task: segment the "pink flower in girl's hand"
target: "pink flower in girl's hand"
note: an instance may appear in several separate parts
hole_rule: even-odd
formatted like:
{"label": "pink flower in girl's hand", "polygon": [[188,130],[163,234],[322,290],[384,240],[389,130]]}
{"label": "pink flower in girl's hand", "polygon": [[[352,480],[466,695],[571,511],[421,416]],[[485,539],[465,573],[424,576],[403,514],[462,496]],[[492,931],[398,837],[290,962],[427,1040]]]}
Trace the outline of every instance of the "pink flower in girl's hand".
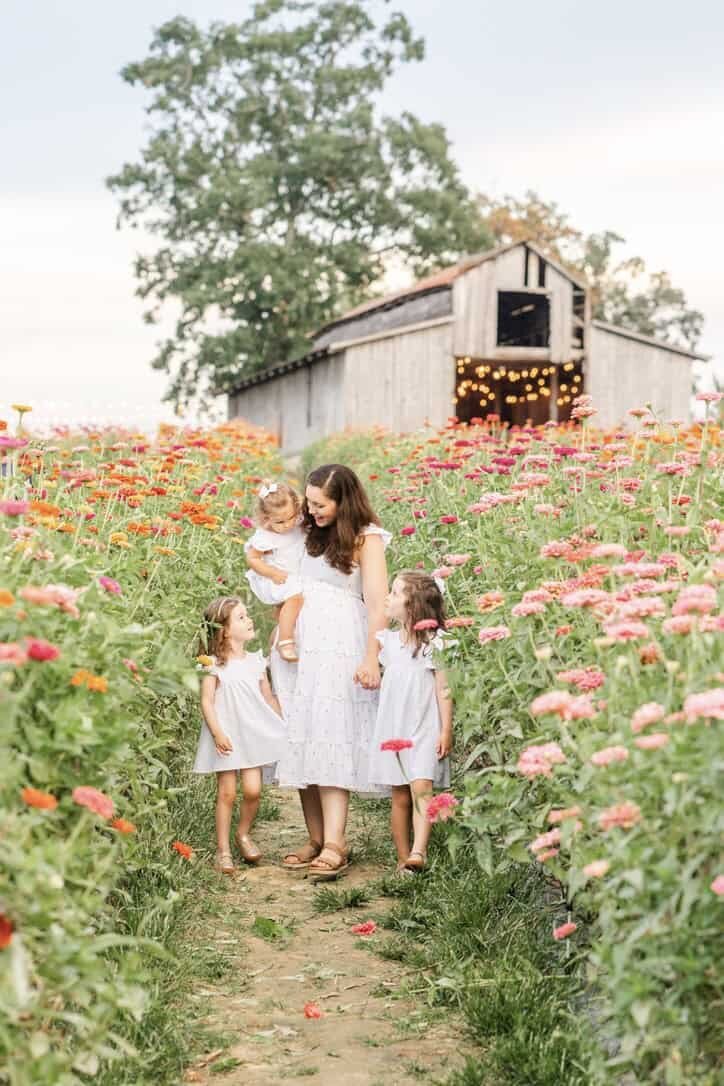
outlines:
{"label": "pink flower in girl's hand", "polygon": [[435,619],[422,619],[414,624],[413,629],[417,631],[421,631],[431,629],[435,629],[439,626]]}
{"label": "pink flower in girl's hand", "polygon": [[449,793],[441,793],[430,800],[427,807],[427,819],[432,823],[447,820],[453,816],[455,807],[457,806],[459,801]]}
{"label": "pink flower in girl's hand", "polygon": [[366,922],[357,924],[351,927],[351,932],[358,935],[367,936],[374,934],[378,928],[374,921],[368,921]]}
{"label": "pink flower in girl's hand", "polygon": [[396,739],[389,739],[381,743],[380,748],[381,751],[389,751],[397,753],[403,750],[413,748],[413,740],[398,738]]}

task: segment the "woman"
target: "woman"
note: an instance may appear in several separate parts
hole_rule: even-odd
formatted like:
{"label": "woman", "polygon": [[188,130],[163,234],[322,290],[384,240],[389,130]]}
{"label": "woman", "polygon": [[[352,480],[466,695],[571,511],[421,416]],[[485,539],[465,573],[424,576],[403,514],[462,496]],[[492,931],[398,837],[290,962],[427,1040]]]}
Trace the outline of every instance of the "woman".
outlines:
{"label": "woman", "polygon": [[392,535],[380,527],[365,491],[352,469],[333,463],[316,468],[308,477],[303,512],[307,546],[300,570],[304,587],[304,602],[298,622],[299,662],[294,666],[284,663],[277,652],[272,653],[272,673],[288,725],[287,744],[277,769],[280,786],[298,787],[310,840],[285,856],[282,864],[289,869],[308,869],[316,879],[333,879],[350,865],[345,833],[350,791],[385,793],[368,782],[369,745],[375,721],[380,681],[377,632],[385,627],[384,603],[387,592],[387,574],[384,551]]}

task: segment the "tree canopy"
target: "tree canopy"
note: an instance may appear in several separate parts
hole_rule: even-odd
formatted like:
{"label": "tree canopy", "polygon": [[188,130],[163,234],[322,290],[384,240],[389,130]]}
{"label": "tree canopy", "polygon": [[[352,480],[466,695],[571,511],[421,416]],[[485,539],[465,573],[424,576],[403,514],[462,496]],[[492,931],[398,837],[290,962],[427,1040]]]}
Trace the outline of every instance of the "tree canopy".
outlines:
{"label": "tree canopy", "polygon": [[643,260],[636,257],[617,262],[614,256],[615,247],[624,243],[624,238],[612,231],[588,235],[571,225],[568,215],[554,202],[545,202],[535,191],[527,191],[522,199],[507,195],[500,200],[480,195],[478,201],[484,224],[498,244],[527,240],[535,242],[552,257],[587,280],[591,287],[593,316],[644,334],[662,338],[680,346],[695,349],[703,328],[704,315],[688,305],[684,291],[674,286],[666,271],[649,272]]}
{"label": "tree canopy", "polygon": [[147,91],[150,135],[136,163],[127,164],[107,183],[120,199],[120,222],[143,228],[159,239],[156,250],[136,258],[137,293],[149,303],[145,319],[155,322],[165,301],[175,302],[179,313],[173,335],[160,344],[153,366],[172,375],[167,397],[179,405],[207,388],[216,393],[256,369],[306,352],[310,333],[368,294],[394,253],[418,275],[491,245],[488,230],[451,157],[446,131],[407,112],[397,117],[381,116],[375,102],[396,66],[423,59],[424,46],[402,14],[377,15],[381,5],[362,0],[258,0],[246,22],[213,24],[204,30],[187,18],[177,17],[156,30],[147,58],[122,69],[124,80]]}

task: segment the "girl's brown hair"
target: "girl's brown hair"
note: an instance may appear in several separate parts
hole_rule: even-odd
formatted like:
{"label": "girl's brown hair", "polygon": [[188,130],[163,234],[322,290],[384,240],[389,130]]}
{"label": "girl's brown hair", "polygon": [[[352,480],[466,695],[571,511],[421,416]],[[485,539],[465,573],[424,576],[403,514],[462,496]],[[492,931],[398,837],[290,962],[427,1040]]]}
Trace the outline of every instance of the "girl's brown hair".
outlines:
{"label": "girl's brown hair", "polygon": [[[403,583],[405,600],[407,608],[407,619],[405,627],[409,642],[414,645],[413,657],[417,656],[421,649],[427,648],[439,629],[444,629],[446,619],[442,592],[432,576],[417,570],[404,570],[397,574],[395,579],[400,579]],[[436,623],[436,628],[415,629],[415,624],[432,620]]]}
{"label": "girl's brown hair", "polygon": [[[284,482],[264,481],[257,496],[256,509],[256,519],[261,524],[275,512],[282,509],[289,503],[293,504],[296,514],[301,513],[302,501],[299,495],[291,486]],[[273,491],[262,496],[261,491],[266,490],[273,487]]]}
{"label": "girl's brown hair", "polygon": [[361,543],[363,529],[370,524],[378,525],[379,521],[370,504],[368,496],[357,475],[348,467],[338,464],[327,464],[314,469],[307,478],[306,485],[320,488],[325,496],[337,504],[337,515],[334,523],[325,527],[318,527],[310,513],[306,497],[303,503],[303,526],[307,533],[306,550],[312,556],[324,556],[332,567],[346,574],[350,574],[355,563],[355,555]]}
{"label": "girl's brown hair", "polygon": [[245,602],[238,596],[225,596],[214,599],[206,608],[204,612],[201,632],[199,636],[198,647],[198,654],[207,654],[216,658],[217,663],[222,665],[226,663],[230,650],[228,627],[230,615],[235,607]]}

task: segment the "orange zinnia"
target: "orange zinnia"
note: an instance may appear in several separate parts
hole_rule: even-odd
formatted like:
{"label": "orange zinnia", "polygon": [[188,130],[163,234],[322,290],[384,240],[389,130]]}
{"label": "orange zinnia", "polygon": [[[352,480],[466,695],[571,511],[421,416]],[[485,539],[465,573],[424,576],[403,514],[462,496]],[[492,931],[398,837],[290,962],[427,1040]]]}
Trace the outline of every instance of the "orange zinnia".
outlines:
{"label": "orange zinnia", "polygon": [[0,606],[6,607],[10,606],[15,602],[15,598],[12,593],[8,590],[0,589]]}
{"label": "orange zinnia", "polygon": [[111,829],[112,828],[123,834],[131,834],[136,832],[136,827],[133,823],[122,818],[117,818],[110,822]]}
{"label": "orange zinnia", "polygon": [[50,810],[55,809],[58,805],[58,800],[52,794],[30,787],[26,787],[21,790],[21,796],[24,802],[28,805],[36,808]]}
{"label": "orange zinnia", "polygon": [[9,945],[12,939],[14,928],[13,922],[4,914],[0,914],[0,949],[6,949]]}
{"label": "orange zinnia", "polygon": [[187,860],[190,860],[193,854],[193,849],[188,845],[178,840],[173,843],[173,849],[178,852],[181,856]]}
{"label": "orange zinnia", "polygon": [[89,674],[86,679],[86,685],[89,690],[102,693],[106,693],[108,689],[108,682],[105,677]]}

